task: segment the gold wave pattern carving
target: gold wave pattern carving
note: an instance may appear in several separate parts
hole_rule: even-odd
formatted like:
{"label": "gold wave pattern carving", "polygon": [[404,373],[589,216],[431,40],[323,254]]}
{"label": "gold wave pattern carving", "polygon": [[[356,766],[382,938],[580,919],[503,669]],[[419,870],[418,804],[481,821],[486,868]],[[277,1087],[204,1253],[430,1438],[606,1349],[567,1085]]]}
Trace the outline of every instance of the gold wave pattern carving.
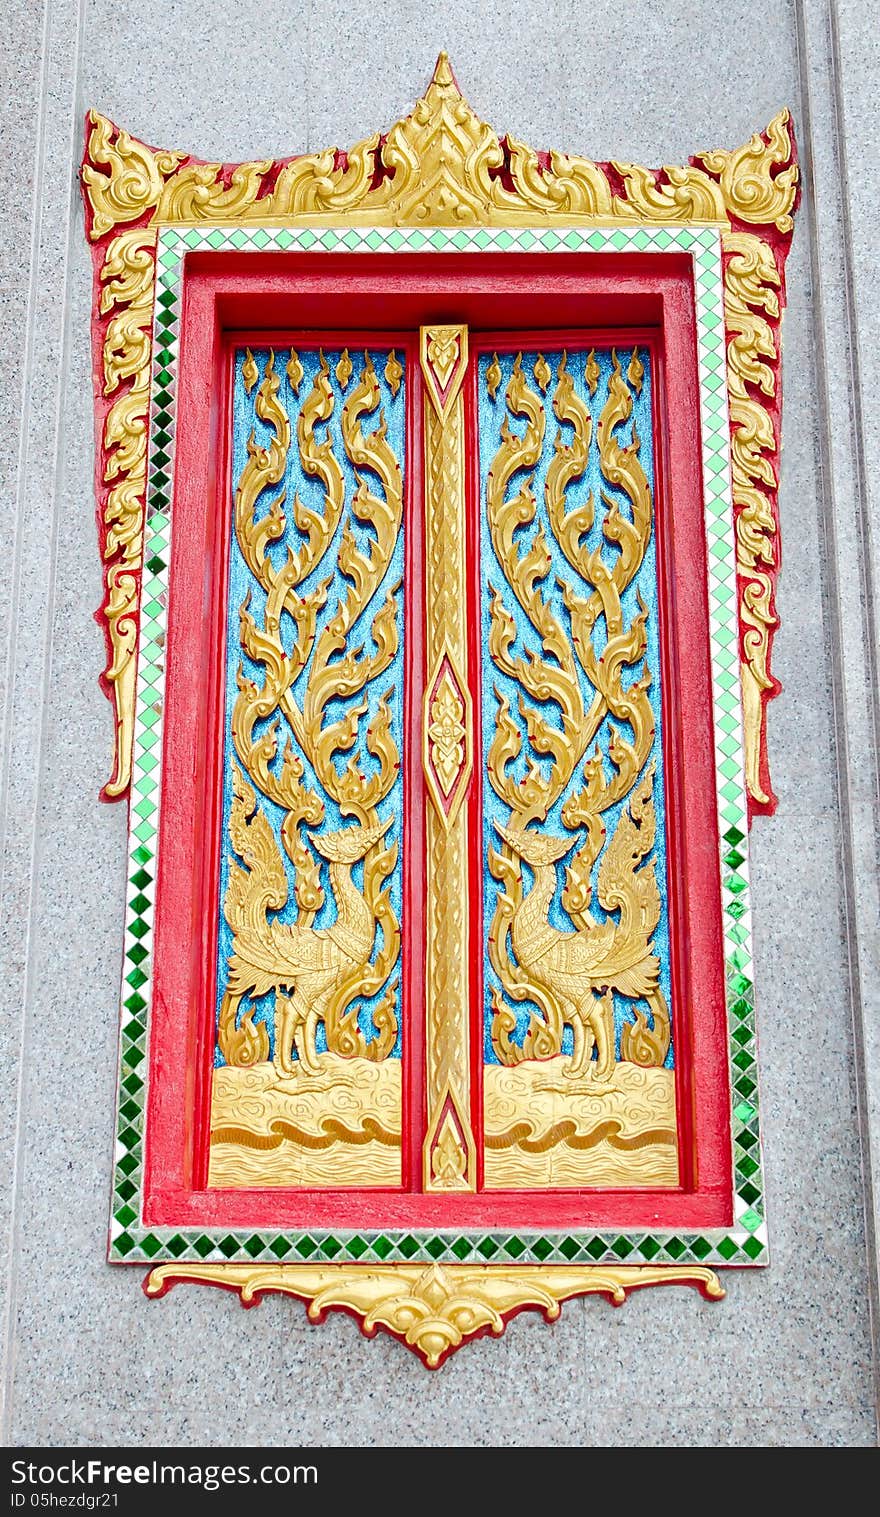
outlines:
{"label": "gold wave pattern carving", "polygon": [[385,1128],[376,1119],[366,1115],[358,1128],[352,1128],[332,1116],[321,1120],[321,1132],[316,1134],[281,1119],[274,1121],[268,1134],[257,1134],[246,1128],[236,1127],[211,1128],[211,1144],[230,1143],[264,1151],[276,1148],[286,1141],[310,1149],[325,1149],[339,1143],[359,1145],[375,1141],[394,1148],[400,1148],[400,1133]]}
{"label": "gold wave pattern carving", "polygon": [[[360,548],[351,521],[345,522],[331,573],[310,590],[301,590],[304,580],[322,563],[343,520],[346,503],[345,480],[329,433],[319,440],[316,427],[330,419],[337,404],[324,355],[297,416],[296,435],[302,469],[324,486],[324,512],[312,510],[295,495],[291,508],[302,542],[277,563],[268,551],[287,531],[284,490],[258,515],[265,498],[284,478],[293,434],[272,352],[255,398],[255,415],[272,430],[267,447],[251,439],[234,500],[235,537],[249,571],[266,595],[261,622],[251,614],[249,591],[239,612],[241,649],[263,671],[261,684],[248,678],[240,661],[232,721],[234,794],[228,831],[234,853],[224,907],[234,938],[219,1020],[219,1043],[227,1064],[245,1066],[266,1060],[270,1048],[266,1028],[253,1022],[253,1004],[240,1011],[244,999],[274,990],[275,1068],[282,1081],[319,1074],[316,1031],[323,1024],[330,1053],[375,1060],[387,1058],[397,1038],[396,981],[388,986],[372,1016],[377,1036],[367,1042],[358,1024],[359,998],[370,998],[385,986],[399,959],[400,933],[387,882],[396,865],[397,847],[384,842],[393,817],[378,814],[396,781],[400,757],[391,730],[391,690],[381,696],[363,739],[373,763],[365,766],[359,726],[370,705],[369,687],[389,670],[397,654],[399,584],[390,584],[371,621],[372,653],[351,644],[354,628],[385,582],[403,519],[401,470],[390,445],[372,358],[365,352],[359,377],[344,401],[341,419],[342,442],[358,483],[349,507],[354,519],[373,530],[367,547]],[[268,919],[289,901],[288,871],[257,792],[284,810],[280,839],[291,869],[297,917],[290,924]],[[313,927],[325,897],[315,852],[327,862],[337,918],[330,927]],[[322,792],[355,824],[333,831],[318,831],[326,813]],[[336,574],[344,575],[345,594],[319,631],[319,617]],[[304,758],[310,763],[321,792],[304,783]],[[282,632],[287,617],[295,629],[295,644],[286,647]],[[356,887],[351,869],[363,859],[363,888]],[[378,425],[365,435],[361,421],[379,411]],[[327,721],[330,703],[346,706],[342,715]],[[304,670],[305,685],[299,702],[293,690]],[[283,722],[287,732],[279,764],[279,732]],[[378,478],[383,493],[373,493],[370,477]],[[348,753],[341,771],[334,756]]]}
{"label": "gold wave pattern carving", "polygon": [[[403,226],[408,225],[551,225],[677,222],[770,226],[789,236],[799,188],[788,110],[781,110],[764,132],[736,151],[717,150],[696,155],[687,166],[652,170],[616,161],[609,170],[586,159],[553,151],[544,155],[508,136],[499,137],[462,98],[445,53],[441,53],[428,89],[411,114],[385,134],[374,133],[344,154],[332,149],[292,159],[229,165],[199,163],[181,152],[154,151],[95,111],[90,111],[82,177],[91,241],[105,244],[100,279],[112,279],[108,266],[119,251],[108,235],[134,222],[144,223],[132,234],[146,247],[154,247],[156,225],[198,222]],[[114,774],[103,793],[116,798],[128,789],[133,725],[135,631],[138,605],[145,476],[136,470],[127,475],[126,510],[134,526],[130,553],[107,578],[104,616],[112,657],[104,682],[117,712]],[[135,335],[129,349],[129,371],[142,397],[131,410],[132,437],[145,423],[150,354],[149,329],[154,297],[153,255],[145,269],[145,321],[135,318]],[[101,322],[98,340],[110,351],[121,335]],[[112,523],[109,502],[101,507],[102,552]],[[758,746],[763,748],[766,698],[758,700]],[[105,437],[102,449],[107,467],[117,445]],[[121,312],[136,297],[118,293]],[[746,664],[761,679],[760,658]],[[775,528],[765,546],[777,552]],[[757,582],[747,575],[743,593]]]}
{"label": "gold wave pattern carving", "polygon": [[658,1144],[673,1145],[676,1141],[675,1129],[649,1129],[632,1137],[624,1136],[620,1119],[608,1119],[587,1133],[579,1133],[575,1119],[565,1118],[555,1123],[545,1132],[537,1136],[532,1126],[527,1122],[517,1123],[506,1132],[486,1138],[486,1148],[501,1149],[517,1146],[530,1153],[542,1153],[562,1142],[573,1149],[590,1149],[605,1141],[621,1151],[637,1150]]}
{"label": "gold wave pattern carving", "polygon": [[319,1072],[305,1081],[280,1080],[273,1063],[222,1067],[213,1071],[209,1185],[224,1188],[327,1185],[334,1188],[367,1185],[399,1186],[401,1178],[401,1066],[398,1058],[376,1062],[324,1052],[319,1058]]}
{"label": "gold wave pattern carving", "polygon": [[[647,611],[643,602],[627,622],[621,599],[641,568],[652,530],[652,495],[639,457],[641,442],[633,422],[630,442],[620,443],[617,433],[632,419],[632,392],[641,389],[642,369],[631,361],[628,383],[616,353],[596,431],[601,477],[624,494],[631,512],[627,516],[612,496],[603,494],[602,536],[611,556],[587,543],[597,513],[592,489],[583,504],[568,510],[565,493],[586,471],[593,439],[591,413],[578,395],[563,352],[551,402],[556,420],[573,428],[571,443],[558,431],[543,490],[549,527],[570,571],[558,585],[570,622],[570,635],[543,592],[553,564],[542,522],[524,550],[518,532],[536,522],[537,504],[531,480],[544,451],[546,412],[541,395],[530,387],[519,354],[506,389],[500,444],[487,476],[486,507],[493,550],[505,584],[525,616],[541,650],[516,655],[517,623],[490,575],[490,653],[495,665],[517,685],[521,731],[504,691],[496,687],[496,729],[487,760],[488,781],[511,813],[507,827],[496,824],[503,846],[489,849],[488,869],[501,886],[489,932],[489,959],[510,999],[534,1004],[523,1044],[512,1040],[516,1014],[494,991],[492,1043],[503,1064],[559,1054],[566,1024],[574,1031],[571,1077],[609,1081],[614,1063],[613,992],[650,1005],[653,1027],[638,1004],[622,1035],[622,1058],[642,1064],[663,1064],[670,1042],[669,1015],[651,942],[661,911],[654,861],[653,764],[635,788],[652,751],[655,735],[647,662]],[[556,866],[586,833],[568,867],[561,902],[575,929],[567,934],[550,925],[548,911],[557,889]],[[533,829],[564,796],[561,837]],[[610,918],[599,924],[590,913],[593,868],[602,850],[597,897]],[[607,848],[603,812],[629,796]],[[597,739],[607,720],[609,775]],[[524,892],[521,861],[532,870],[533,886]],[[526,419],[521,434],[510,428],[508,416]],[[593,696],[588,706],[582,690],[582,675]],[[523,778],[513,768],[521,759],[527,764]],[[565,797],[579,773],[584,784]],[[534,368],[547,367],[540,354]]]}
{"label": "gold wave pattern carving", "polygon": [[679,1183],[674,1072],[665,1068],[643,1067],[627,1062],[618,1063],[611,1090],[592,1082],[572,1081],[568,1075],[568,1058],[560,1054],[548,1060],[525,1060],[512,1067],[489,1065],[484,1071],[485,1150],[485,1182],[488,1189],[674,1186]]}
{"label": "gold wave pattern carving", "polygon": [[618,1307],[630,1291],[652,1285],[693,1285],[706,1300],[723,1300],[725,1293],[714,1270],[699,1266],[606,1266],[336,1265],[208,1264],[168,1263],[153,1268],[144,1284],[148,1297],[162,1297],[173,1285],[187,1282],[213,1284],[238,1290],[243,1306],[256,1305],[265,1293],[280,1292],[305,1301],[310,1321],[321,1323],[330,1309],[342,1309],[358,1318],[364,1335],[372,1338],[381,1327],[416,1352],[428,1368],[434,1369],[470,1338],[488,1332],[498,1338],[511,1318],[524,1309],[539,1309],[547,1322],[558,1319],[565,1299],[600,1293]]}

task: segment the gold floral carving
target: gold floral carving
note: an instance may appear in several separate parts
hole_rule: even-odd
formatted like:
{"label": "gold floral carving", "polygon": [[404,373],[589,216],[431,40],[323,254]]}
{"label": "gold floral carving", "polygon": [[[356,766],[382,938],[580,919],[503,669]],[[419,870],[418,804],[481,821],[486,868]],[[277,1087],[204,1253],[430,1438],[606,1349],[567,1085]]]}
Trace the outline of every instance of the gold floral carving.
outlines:
{"label": "gold floral carving", "polygon": [[[553,414],[574,428],[570,444],[558,432],[544,490],[548,527],[567,564],[567,580],[559,583],[571,633],[542,593],[553,563],[542,523],[526,547],[518,531],[536,520],[537,503],[530,479],[544,452],[547,408],[517,355],[506,391],[501,440],[487,476],[486,509],[495,560],[504,588],[488,572],[492,615],[487,649],[496,667],[517,684],[522,731],[502,690],[496,690],[495,735],[486,761],[489,783],[510,812],[507,826],[496,825],[502,847],[489,850],[488,867],[500,886],[489,934],[489,959],[510,1001],[531,1004],[524,1042],[511,1039],[517,1016],[504,998],[493,992],[493,1045],[502,1064],[559,1055],[565,1026],[571,1026],[575,1045],[568,1075],[607,1085],[615,1064],[612,990],[632,999],[635,1021],[623,1027],[621,1057],[639,1064],[662,1064],[670,1043],[669,1015],[651,942],[661,910],[652,851],[655,833],[652,751],[655,735],[646,652],[647,609],[642,605],[627,619],[622,598],[640,570],[652,533],[653,504],[634,423],[627,443],[617,434],[629,421],[644,372],[635,354],[625,378],[616,353],[596,431],[600,470],[605,481],[624,491],[632,517],[625,521],[612,497],[604,496],[603,538],[617,549],[609,563],[586,543],[596,514],[593,493],[579,506],[568,507],[566,490],[586,473],[593,440],[592,416],[576,390],[563,352],[552,397]],[[556,865],[571,853],[561,902],[575,929],[566,933],[551,925],[548,913],[557,888]],[[517,625],[507,602],[513,596],[536,641],[527,658],[514,654]],[[600,923],[591,915],[592,871],[601,852],[597,897],[609,917]],[[562,833],[534,829],[562,798]],[[608,845],[603,814],[622,800],[627,800]],[[606,774],[597,738],[608,721],[610,773]],[[531,367],[540,385],[550,368],[540,354]],[[525,418],[525,431],[514,432],[506,417]],[[507,490],[525,470],[525,481],[512,496]],[[521,863],[529,865],[532,883],[525,889]],[[650,1027],[638,1001],[651,1007]]]}
{"label": "gold floral carving", "polygon": [[[467,813],[461,804],[471,765],[471,711],[467,685],[459,671],[467,669],[464,412],[461,388],[467,362],[467,329],[463,327],[422,328],[420,339],[421,366],[425,385],[425,457],[426,654],[429,672],[423,721],[423,763],[433,805],[426,810],[427,912],[426,1076],[428,1121],[423,1153],[423,1174],[426,1190],[461,1187],[449,1165],[434,1165],[433,1152],[451,1105],[460,1146],[467,1159],[464,1178],[467,1189],[476,1187],[476,1151],[471,1131],[467,905],[469,830]],[[436,754],[444,731],[435,708],[445,678],[463,731],[462,757],[452,778],[459,805],[450,808]]]}
{"label": "gold floral carving", "polygon": [[[320,1076],[315,1034],[322,1023],[330,1053],[376,1061],[388,1056],[396,1040],[395,983],[387,984],[399,958],[400,931],[386,883],[396,865],[397,848],[384,840],[393,816],[379,814],[398,776],[399,753],[391,731],[389,693],[381,696],[363,739],[373,764],[365,764],[359,741],[370,686],[388,670],[397,654],[399,584],[390,584],[372,617],[372,654],[350,644],[352,631],[385,582],[403,520],[401,469],[387,438],[377,379],[369,353],[364,353],[356,384],[348,390],[354,367],[346,351],[335,370],[346,395],[341,414],[341,436],[350,465],[380,480],[382,493],[374,493],[362,472],[350,508],[352,517],[373,530],[369,546],[362,550],[347,520],[344,474],[329,434],[319,439],[315,426],[330,419],[337,403],[323,352],[310,392],[300,403],[295,432],[302,470],[324,485],[324,510],[314,512],[294,495],[291,510],[303,540],[280,561],[266,551],[286,533],[283,491],[266,507],[266,492],[283,481],[293,434],[272,352],[255,396],[255,414],[272,432],[267,447],[251,438],[234,499],[234,531],[245,565],[265,595],[265,611],[257,622],[248,592],[239,611],[241,651],[263,672],[260,684],[248,679],[241,661],[231,729],[236,755],[229,834],[234,855],[223,909],[234,935],[219,1023],[219,1043],[229,1066],[248,1066],[267,1060],[267,1030],[254,1022],[248,998],[275,991],[275,1068],[281,1081]],[[325,557],[341,524],[343,529],[337,559],[348,585],[332,616],[319,626],[333,573],[307,592],[300,588]],[[290,923],[268,918],[288,901],[288,876],[278,843],[260,802],[263,796],[282,809],[281,839],[292,873],[296,918]],[[313,926],[324,895],[316,853],[328,863],[336,920],[328,927]],[[388,987],[373,1016],[377,1036],[366,1042],[353,1003]],[[327,796],[353,824],[334,831],[321,830]],[[318,781],[318,790],[304,782],[304,758]],[[378,425],[365,434],[361,421],[379,411]],[[289,624],[295,628],[294,647],[287,646],[281,632]],[[363,883],[357,888],[351,869],[363,859]],[[281,721],[289,735],[278,764]],[[333,758],[338,752],[351,755],[341,772]],[[345,713],[327,721],[330,703]]]}
{"label": "gold floral carving", "polygon": [[439,779],[444,795],[448,796],[464,763],[467,734],[464,721],[465,709],[461,694],[452,682],[449,671],[445,670],[429,706],[430,723],[428,730],[431,765]]}
{"label": "gold floral carving", "polygon": [[525,1309],[539,1309],[547,1321],[557,1320],[563,1301],[596,1293],[621,1306],[631,1291],[653,1285],[694,1286],[709,1300],[723,1299],[725,1293],[714,1270],[698,1266],[595,1266],[341,1265],[337,1266],[170,1263],[158,1266],[147,1275],[146,1295],[160,1297],[177,1283],[205,1283],[238,1290],[243,1305],[252,1306],[270,1292],[284,1293],[306,1302],[310,1321],[320,1323],[330,1309],[343,1309],[357,1318],[365,1335],[372,1338],[380,1327],[407,1344],[432,1370],[467,1340],[487,1333],[499,1338],[509,1319]]}
{"label": "gold floral carving", "polygon": [[[104,437],[105,466],[118,489],[103,505],[107,592],[104,609],[112,655],[105,679],[116,710],[116,759],[106,795],[119,796],[128,788],[133,723],[135,630],[138,603],[145,482],[143,465],[128,466],[119,439],[134,444],[144,436],[150,356],[156,226],[193,223],[355,225],[567,225],[665,222],[772,226],[785,235],[790,230],[798,185],[787,109],[739,150],[700,153],[688,166],[652,170],[620,161],[607,169],[586,159],[554,151],[544,156],[509,136],[501,137],[478,117],[461,94],[444,52],[427,90],[411,114],[383,134],[375,133],[343,154],[331,149],[280,162],[265,160],[233,166],[196,162],[182,153],[152,150],[92,110],[82,177],[92,241],[99,242],[131,223],[140,223],[127,247],[141,258],[137,277],[113,296],[118,318],[113,332],[104,328],[105,371],[116,353],[123,364],[115,383],[138,392]],[[751,746],[762,749],[765,700],[752,691],[749,730],[758,732]],[[110,564],[106,541],[120,512],[125,516],[126,547]],[[773,572],[778,554],[776,526],[765,534],[762,562]],[[113,283],[109,265],[122,255],[118,237],[105,242],[103,280]],[[764,690],[761,652],[743,661],[759,691]],[[747,575],[742,593],[754,601],[764,593],[760,581]],[[761,619],[767,600],[747,614]],[[754,799],[761,789],[751,776],[749,784]]]}

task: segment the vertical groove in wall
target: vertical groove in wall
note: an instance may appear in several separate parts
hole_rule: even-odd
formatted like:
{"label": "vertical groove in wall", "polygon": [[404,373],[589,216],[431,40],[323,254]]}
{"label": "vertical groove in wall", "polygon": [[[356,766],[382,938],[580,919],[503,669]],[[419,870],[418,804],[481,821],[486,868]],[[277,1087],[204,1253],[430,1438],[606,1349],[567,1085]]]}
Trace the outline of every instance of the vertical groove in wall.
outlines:
{"label": "vertical groove in wall", "polygon": [[[835,149],[841,181],[841,211],[844,275],[845,321],[854,425],[854,454],[858,507],[856,519],[860,548],[861,602],[865,628],[866,652],[870,673],[868,696],[875,758],[880,755],[880,686],[877,663],[878,643],[873,580],[874,576],[867,465],[864,436],[864,405],[856,306],[852,220],[850,205],[848,157],[841,71],[837,0],[829,0],[829,38],[830,72],[834,118]],[[880,763],[874,762],[872,777],[874,793],[875,844],[880,852]]]}
{"label": "vertical groove in wall", "polygon": [[[74,37],[66,39],[70,73],[51,68],[58,12],[69,10],[63,0],[45,0],[35,153],[31,262],[26,318],[19,477],[16,499],[16,534],[10,617],[9,681],[4,714],[2,844],[4,865],[9,847],[10,764],[18,709],[24,701],[39,713],[35,743],[30,754],[30,784],[24,816],[17,815],[15,832],[19,848],[24,851],[27,888],[21,916],[24,932],[15,1105],[13,1163],[10,1178],[10,1213],[6,1288],[2,1326],[2,1405],[0,1409],[0,1442],[8,1446],[11,1440],[17,1333],[18,1272],[21,1237],[19,1203],[25,1154],[24,1119],[31,1044],[33,992],[34,912],[42,851],[39,821],[48,726],[59,518],[66,468],[62,452],[64,389],[70,334],[70,313],[67,298],[68,272],[76,223],[77,156],[76,148],[79,65],[85,0],[73,0]],[[49,410],[49,427],[43,431],[52,465],[51,511],[46,512],[40,539],[44,546],[45,602],[30,660],[40,676],[21,690],[17,657],[19,616],[29,528],[28,492],[30,452],[33,444],[30,386],[35,364],[37,307],[46,293],[50,293],[52,308],[61,300],[55,386]],[[64,143],[67,180],[62,261],[50,270],[41,270],[43,221],[46,214],[48,116],[56,109],[60,117],[58,136]],[[62,104],[58,103],[59,87],[67,92]],[[48,213],[58,211],[54,199]]]}
{"label": "vertical groove in wall", "polygon": [[[854,1059],[854,1086],[861,1155],[868,1308],[871,1332],[876,1415],[880,1413],[880,1365],[877,1237],[875,1221],[871,1132],[869,1122],[863,1001],[852,833],[853,821],[850,786],[850,758],[844,685],[841,592],[838,569],[833,460],[831,456],[831,406],[829,394],[822,273],[815,196],[812,105],[804,0],[797,0],[795,15],[802,126],[800,149],[804,194],[802,213],[809,242],[815,359],[820,421],[818,440],[818,493],[820,537],[823,545],[825,615],[831,667],[832,726],[831,731],[840,832],[839,872],[841,888],[840,908],[845,935]],[[842,253],[847,293],[845,319],[853,389],[853,414],[859,426],[862,415],[852,299],[852,255],[849,213],[842,215],[843,241]],[[833,0],[828,0],[826,15],[829,48],[828,67],[834,104],[833,121],[835,157],[840,169],[841,202],[845,207],[847,198],[840,114],[840,83],[837,77],[836,25]],[[873,632],[873,614],[866,609],[873,599],[871,563],[864,547],[868,542],[867,503],[864,450],[860,447],[861,469],[857,466],[857,498],[853,503],[858,513],[862,563],[865,636]],[[866,651],[872,676],[874,646],[871,642]],[[867,695],[876,718],[876,704],[873,691]]]}

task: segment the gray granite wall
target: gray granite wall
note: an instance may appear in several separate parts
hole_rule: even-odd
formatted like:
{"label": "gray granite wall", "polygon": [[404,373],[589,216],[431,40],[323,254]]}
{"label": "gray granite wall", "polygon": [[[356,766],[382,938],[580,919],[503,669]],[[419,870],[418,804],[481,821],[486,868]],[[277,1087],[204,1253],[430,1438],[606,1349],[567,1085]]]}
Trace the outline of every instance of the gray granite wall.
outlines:
{"label": "gray granite wall", "polygon": [[[689,1],[549,0],[539,7],[470,0],[260,0],[141,0],[6,0],[2,43],[4,128],[0,175],[13,246],[3,250],[0,320],[5,348],[0,439],[3,491],[0,616],[9,635],[0,798],[3,840],[0,910],[0,1173],[0,1237],[6,1440],[39,1443],[257,1443],[795,1443],[872,1444],[877,1436],[871,1322],[876,1295],[876,1189],[880,1119],[876,841],[876,627],[872,596],[880,458],[877,418],[877,273],[872,238],[876,191],[866,179],[876,125],[878,45],[863,8],[853,2],[729,0],[723,8]],[[93,516],[88,263],[75,180],[84,110],[92,104],[147,141],[224,159],[347,144],[404,113],[424,87],[439,47],[448,48],[461,85],[480,114],[531,143],[651,163],[682,162],[696,147],[738,144],[788,102],[798,125],[807,189],[789,265],[782,511],[784,558],[775,667],[786,688],[771,714],[771,757],[780,813],[753,828],[754,909],[772,1269],[729,1276],[727,1301],[709,1307],[691,1293],[643,1292],[616,1313],[599,1300],[568,1304],[555,1328],[520,1317],[501,1340],[468,1346],[434,1377],[388,1338],[367,1345],[348,1318],[310,1329],[299,1306],[272,1299],[252,1314],[217,1292],[180,1289],[159,1305],[144,1301],[137,1272],[104,1265],[123,888],[125,813],[95,800],[109,763],[110,713],[96,686],[103,646],[90,614],[101,598]]]}

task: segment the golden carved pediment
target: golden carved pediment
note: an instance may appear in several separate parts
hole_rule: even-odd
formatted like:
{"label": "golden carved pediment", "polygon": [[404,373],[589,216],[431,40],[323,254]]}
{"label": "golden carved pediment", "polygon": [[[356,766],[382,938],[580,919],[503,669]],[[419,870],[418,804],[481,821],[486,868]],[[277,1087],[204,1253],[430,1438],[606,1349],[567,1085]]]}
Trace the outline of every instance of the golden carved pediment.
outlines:
{"label": "golden carved pediment", "polygon": [[750,223],[775,224],[780,232],[789,232],[797,185],[787,109],[740,150],[699,153],[687,166],[653,170],[625,162],[603,165],[555,150],[545,154],[495,130],[479,118],[460,91],[446,54],[440,54],[429,87],[412,112],[384,134],[375,133],[342,154],[334,148],[281,161],[263,160],[231,166],[195,161],[178,152],[154,152],[93,110],[84,184],[92,209],[92,239],[153,210],[152,222],[166,224],[230,221],[279,225],[298,223],[450,226],[539,224],[549,219],[574,225],[668,221],[728,225],[731,218]]}

